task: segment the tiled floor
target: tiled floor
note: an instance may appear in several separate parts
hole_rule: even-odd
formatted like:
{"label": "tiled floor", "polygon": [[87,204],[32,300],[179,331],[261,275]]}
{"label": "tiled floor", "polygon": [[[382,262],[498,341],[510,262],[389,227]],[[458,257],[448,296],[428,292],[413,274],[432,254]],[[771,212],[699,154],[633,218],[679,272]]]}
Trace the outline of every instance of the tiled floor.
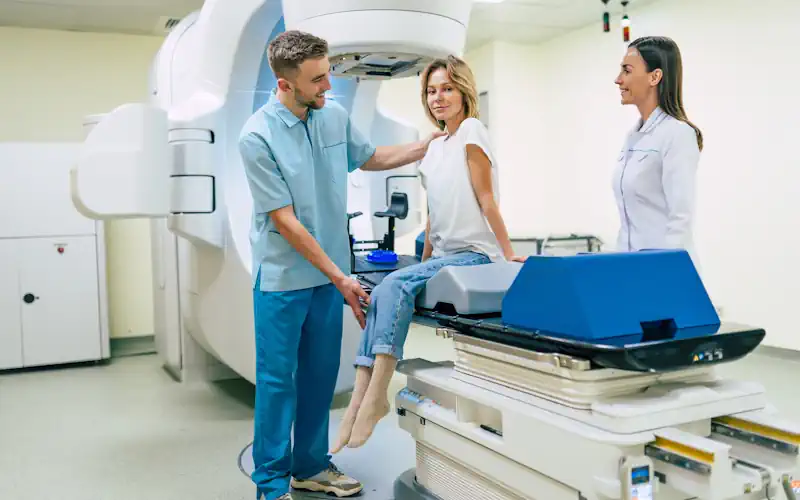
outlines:
{"label": "tiled floor", "polygon": [[[251,439],[253,388],[245,382],[236,381],[199,387],[189,387],[176,383],[161,369],[155,356],[137,356],[116,359],[109,365],[48,370],[0,375],[0,500],[249,500],[254,498],[254,488],[238,467],[237,457]],[[745,360],[721,369],[731,376],[757,380],[765,385],[775,406],[789,417],[800,420],[800,404],[796,395],[796,386],[800,378],[800,363],[756,353]],[[450,357],[447,341],[433,337],[429,332],[413,331],[409,338],[407,356],[438,360]],[[404,385],[403,376],[397,376],[391,389],[394,393]],[[409,453],[401,453],[399,460],[414,462]],[[382,427],[394,425],[393,419],[387,418]],[[370,442],[363,453],[375,452]]]}

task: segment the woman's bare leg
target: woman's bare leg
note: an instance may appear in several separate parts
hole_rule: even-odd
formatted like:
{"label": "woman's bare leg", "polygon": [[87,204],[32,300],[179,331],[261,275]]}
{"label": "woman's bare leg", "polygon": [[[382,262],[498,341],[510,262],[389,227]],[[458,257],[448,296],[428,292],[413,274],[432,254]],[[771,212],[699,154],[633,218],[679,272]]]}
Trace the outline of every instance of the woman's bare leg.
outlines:
{"label": "woman's bare leg", "polygon": [[356,420],[357,414],[367,391],[371,378],[372,369],[364,366],[357,366],[354,388],[349,405],[344,414],[340,427],[336,443],[330,452],[333,454],[337,453],[347,445],[351,437],[352,430]]}
{"label": "woman's bare leg", "polygon": [[356,448],[362,446],[369,438],[378,422],[389,413],[390,405],[388,398],[388,388],[397,364],[397,359],[391,355],[377,354],[373,370],[366,393],[358,409],[357,415],[347,447]]}

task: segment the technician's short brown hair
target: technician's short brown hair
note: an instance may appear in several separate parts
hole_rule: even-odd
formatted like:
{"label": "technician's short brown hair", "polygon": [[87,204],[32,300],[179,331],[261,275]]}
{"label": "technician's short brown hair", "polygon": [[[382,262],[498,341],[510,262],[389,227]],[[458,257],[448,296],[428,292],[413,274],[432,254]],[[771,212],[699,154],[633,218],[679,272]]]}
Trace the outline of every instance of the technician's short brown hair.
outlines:
{"label": "technician's short brown hair", "polygon": [[273,73],[280,78],[285,78],[298,69],[305,60],[322,58],[328,54],[328,44],[325,40],[305,32],[291,30],[282,33],[272,40],[268,48],[268,61]]}

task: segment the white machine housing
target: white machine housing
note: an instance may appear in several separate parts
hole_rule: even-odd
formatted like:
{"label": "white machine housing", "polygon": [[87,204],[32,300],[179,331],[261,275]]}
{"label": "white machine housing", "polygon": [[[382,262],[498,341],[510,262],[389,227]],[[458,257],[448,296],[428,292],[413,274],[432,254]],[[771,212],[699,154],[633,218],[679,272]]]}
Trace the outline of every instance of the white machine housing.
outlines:
{"label": "white machine housing", "polygon": [[[537,353],[453,333],[456,362],[434,363],[418,359],[402,362],[397,369],[407,376],[407,386],[395,397],[400,424],[417,442],[416,470],[397,479],[395,500],[422,499],[413,489],[419,486],[439,500],[634,500],[683,500],[690,497],[705,500],[796,500],[787,492],[800,473],[800,425],[777,416],[767,405],[763,389],[758,384],[720,379],[712,369],[704,368],[665,374],[631,373],[613,369],[563,367],[564,356]],[[630,463],[647,465],[649,474],[646,484],[630,484]]]}
{"label": "white machine housing", "polygon": [[[267,99],[275,81],[266,61],[267,42],[286,29],[300,29],[328,39],[334,77],[330,98],[338,100],[350,113],[352,122],[377,145],[401,144],[419,139],[417,128],[380,112],[376,103],[382,79],[416,75],[433,57],[462,54],[472,2],[468,0],[322,0],[316,1],[240,0],[234,3],[217,0],[207,0],[200,11],[184,19],[168,38],[157,57],[152,70],[150,103],[122,105],[98,120],[89,133],[80,160],[70,174],[74,205],[88,218],[154,218],[153,228],[157,342],[166,366],[183,379],[192,364],[201,379],[224,377],[214,359],[254,383],[255,367],[252,303],[252,259],[249,238],[252,204],[238,149],[239,132],[247,119]],[[386,221],[368,216],[386,208],[390,191],[402,191],[409,195],[410,209],[407,219],[396,221],[397,237],[422,229],[422,195],[415,164],[386,173],[355,172],[349,176],[348,211],[366,214],[351,221],[351,231],[357,240],[379,239],[386,231]],[[353,358],[360,332],[351,312],[346,309],[338,392],[351,389],[354,378]]]}
{"label": "white machine housing", "polygon": [[333,71],[335,75],[375,79],[389,79],[416,75],[434,58],[449,54],[460,54],[466,41],[466,28],[470,15],[472,2],[460,0],[380,0],[315,0],[317,1],[284,2],[284,12],[287,28],[313,33],[327,40],[331,48]]}

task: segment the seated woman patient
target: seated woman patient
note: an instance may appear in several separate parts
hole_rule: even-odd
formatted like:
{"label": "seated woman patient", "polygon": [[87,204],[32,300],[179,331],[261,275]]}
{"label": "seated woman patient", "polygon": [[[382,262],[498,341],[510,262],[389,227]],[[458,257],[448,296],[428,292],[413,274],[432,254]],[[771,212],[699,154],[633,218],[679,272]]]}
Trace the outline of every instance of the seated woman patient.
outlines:
{"label": "seated woman patient", "polygon": [[389,412],[388,387],[397,363],[402,357],[404,345],[414,311],[416,298],[430,278],[443,267],[479,265],[502,259],[521,261],[525,259],[514,256],[508,234],[498,206],[497,163],[490,146],[488,131],[478,119],[478,98],[473,75],[466,62],[451,56],[431,63],[422,74],[422,101],[429,119],[446,134],[431,143],[419,168],[428,199],[429,212],[422,263],[392,272],[372,292],[359,352],[355,362],[357,368],[354,392],[343,419],[337,441],[331,451],[335,453],[347,446],[353,448],[363,445],[371,435],[376,424]]}

